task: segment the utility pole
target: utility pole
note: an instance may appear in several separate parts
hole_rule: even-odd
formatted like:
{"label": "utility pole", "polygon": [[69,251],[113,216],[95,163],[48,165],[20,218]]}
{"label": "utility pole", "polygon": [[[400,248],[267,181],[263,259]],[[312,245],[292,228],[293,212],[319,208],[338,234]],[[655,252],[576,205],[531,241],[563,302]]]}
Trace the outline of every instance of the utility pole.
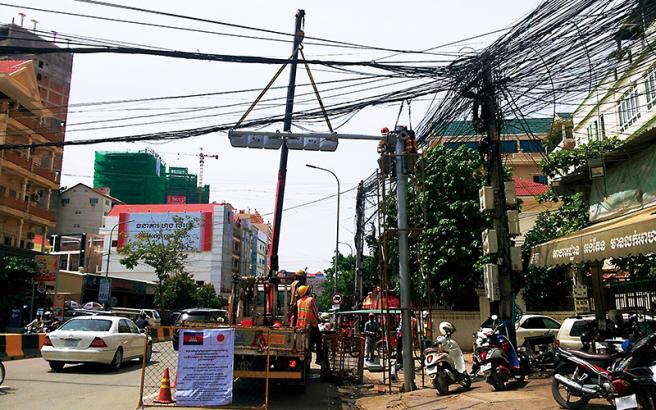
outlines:
{"label": "utility pole", "polygon": [[414,390],[414,378],[415,372],[414,367],[412,329],[410,306],[411,298],[411,285],[409,273],[408,252],[407,198],[407,186],[408,178],[404,168],[403,163],[406,158],[405,142],[408,137],[405,127],[399,127],[394,131],[395,143],[395,154],[397,197],[397,222],[400,286],[402,325],[402,348],[404,379],[404,393]]}
{"label": "utility pole", "polygon": [[363,271],[362,267],[364,235],[364,188],[363,181],[360,181],[358,185],[356,197],[356,230],[354,239],[356,250],[356,270],[354,295],[358,303],[361,303],[363,299]]}
{"label": "utility pole", "polygon": [[[279,168],[276,200],[274,213],[273,228],[273,235],[269,252],[269,281],[275,283],[277,279],[277,274],[279,267],[278,252],[285,188],[287,167],[288,149],[286,142],[282,144],[281,151]],[[283,129],[286,132],[290,132],[291,128],[295,89],[295,82],[297,69],[298,55],[298,51],[304,36],[302,29],[304,22],[305,10],[298,9],[295,18],[295,22],[292,60],[290,63],[290,74],[287,92],[285,113]]]}
{"label": "utility pole", "polygon": [[[491,311],[498,314],[502,320],[512,320],[512,296],[511,275],[510,242],[506,209],[506,202],[504,178],[504,168],[500,148],[500,129],[497,119],[497,108],[494,82],[490,65],[486,63],[482,71],[483,94],[482,115],[486,129],[488,141],[488,150],[489,182],[493,188],[494,195],[493,226],[496,232],[498,246],[497,261],[499,277],[500,301],[491,304]],[[509,325],[512,340],[514,343],[514,329]]]}

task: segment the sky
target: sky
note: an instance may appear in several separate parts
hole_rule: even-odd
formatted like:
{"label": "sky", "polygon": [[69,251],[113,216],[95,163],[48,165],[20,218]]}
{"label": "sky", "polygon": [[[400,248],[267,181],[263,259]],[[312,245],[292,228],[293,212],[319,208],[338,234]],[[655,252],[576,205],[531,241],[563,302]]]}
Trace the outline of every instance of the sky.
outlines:
{"label": "sky", "polygon": [[[292,33],[296,9],[306,10],[305,35],[392,49],[424,49],[508,27],[537,6],[538,0],[479,0],[394,2],[390,1],[199,1],[142,1],[111,0],[114,4],[137,5],[143,8]],[[263,88],[277,70],[278,66],[184,60],[154,56],[103,54],[75,55],[69,104]],[[0,5],[0,21],[8,23],[21,12],[26,13],[25,26],[30,27],[34,18],[38,29],[58,32],[58,38],[74,35],[112,40],[185,51],[287,58],[291,53],[291,42],[254,40],[204,33],[195,33],[69,16],[26,9],[31,7],[244,35],[282,37],[206,23],[112,8],[71,0],[48,1],[44,0],[9,1],[12,6]],[[124,151],[150,148],[159,153],[168,166],[188,167],[190,172],[198,173],[198,153],[219,154],[219,159],[205,159],[204,183],[211,185],[210,201],[230,202],[237,209],[257,210],[272,222],[280,151],[231,148],[226,134],[210,134],[190,139],[161,143],[119,143],[65,147],[61,186],[71,186],[79,182],[92,185],[94,150]],[[193,98],[69,108],[66,140],[122,136],[207,126],[237,120],[258,92]],[[363,141],[341,141],[335,153],[291,151],[289,157],[285,206],[290,207],[337,193],[336,181],[330,174],[305,167],[310,164],[330,169],[339,177],[342,191],[348,191],[376,170],[376,143]],[[311,272],[328,268],[335,248],[336,198],[287,211],[283,215],[279,256],[281,269],[294,270],[307,267]],[[421,82],[397,80],[328,84],[318,86],[327,104],[347,101],[351,98],[385,92]],[[391,56],[389,51],[328,47],[306,44],[303,48],[307,58],[368,61],[384,57],[390,62],[413,59],[436,60],[446,57],[433,55]],[[382,127],[394,127],[400,106],[365,108],[340,128],[339,132],[377,135]],[[341,195],[339,230],[340,241],[354,246],[355,189]],[[432,98],[421,98],[402,110],[398,124],[418,124],[426,113]],[[494,35],[460,43],[439,50],[456,54],[483,47],[500,35]],[[318,107],[313,95],[301,95],[311,91],[309,87],[298,87],[295,109],[314,109]],[[262,102],[248,119],[264,115],[283,115],[284,105]],[[350,77],[322,67],[313,67],[317,83]],[[315,123],[292,129],[327,132],[325,124]],[[289,77],[286,70],[273,86],[286,86]],[[284,89],[270,91],[264,98],[284,97]],[[304,69],[299,67],[297,83],[309,82]],[[354,95],[338,95],[365,87],[373,89]],[[348,245],[339,245],[341,253],[350,254]],[[345,84],[354,84],[350,89],[330,90]],[[282,123],[265,129],[282,129]],[[145,114],[152,117],[124,119]],[[234,107],[210,108],[242,103]]]}

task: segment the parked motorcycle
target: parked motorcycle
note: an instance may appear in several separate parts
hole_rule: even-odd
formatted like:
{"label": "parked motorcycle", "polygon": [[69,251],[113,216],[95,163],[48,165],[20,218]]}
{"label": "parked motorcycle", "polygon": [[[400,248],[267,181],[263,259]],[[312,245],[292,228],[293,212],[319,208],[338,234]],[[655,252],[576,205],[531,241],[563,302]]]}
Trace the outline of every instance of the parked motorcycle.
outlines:
{"label": "parked motorcycle", "polygon": [[493,386],[496,391],[505,390],[507,382],[513,380],[517,382],[523,382],[528,371],[528,361],[523,353],[520,357],[517,351],[508,338],[501,330],[504,325],[498,321],[498,317],[493,314],[492,318],[494,326],[493,329],[485,334],[485,338],[480,340],[480,346],[476,348],[473,356],[474,360],[473,372],[480,372],[486,377],[486,382]]}
{"label": "parked motorcycle", "polygon": [[552,383],[552,394],[557,403],[562,407],[568,409],[579,409],[585,407],[590,400],[594,398],[606,399],[619,410],[632,408],[655,409],[654,397],[656,397],[656,332],[642,338],[632,346],[629,340],[625,341],[621,352],[613,354],[590,354],[582,352],[559,349],[557,353],[561,361],[555,371]]}
{"label": "parked motorcycle", "polygon": [[467,372],[463,353],[458,343],[451,337],[456,330],[454,325],[445,321],[440,323],[438,327],[441,334],[436,340],[432,347],[424,350],[426,372],[434,386],[440,394],[444,395],[448,394],[450,384],[459,384],[465,388],[470,388],[471,384],[471,379]]}

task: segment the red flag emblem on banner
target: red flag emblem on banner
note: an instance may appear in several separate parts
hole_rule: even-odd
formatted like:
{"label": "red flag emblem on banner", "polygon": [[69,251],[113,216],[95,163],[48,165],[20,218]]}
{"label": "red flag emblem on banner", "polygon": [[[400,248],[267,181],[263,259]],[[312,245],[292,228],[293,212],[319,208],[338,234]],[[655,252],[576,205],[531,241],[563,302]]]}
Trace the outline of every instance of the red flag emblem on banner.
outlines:
{"label": "red flag emblem on banner", "polygon": [[184,333],[183,340],[183,344],[186,345],[203,345],[204,338],[203,336],[203,332],[188,332],[188,331]]}

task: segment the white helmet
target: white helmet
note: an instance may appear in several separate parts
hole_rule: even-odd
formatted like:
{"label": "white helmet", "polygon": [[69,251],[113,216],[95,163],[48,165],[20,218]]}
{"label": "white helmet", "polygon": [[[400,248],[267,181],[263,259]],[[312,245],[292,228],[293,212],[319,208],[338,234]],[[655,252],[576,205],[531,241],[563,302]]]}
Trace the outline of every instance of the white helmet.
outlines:
{"label": "white helmet", "polygon": [[426,310],[425,309],[422,313],[422,315],[425,319],[426,318],[429,316],[429,312]]}
{"label": "white helmet", "polygon": [[446,335],[453,334],[456,330],[455,326],[449,322],[445,321],[444,321],[440,323],[438,327],[442,335]]}

